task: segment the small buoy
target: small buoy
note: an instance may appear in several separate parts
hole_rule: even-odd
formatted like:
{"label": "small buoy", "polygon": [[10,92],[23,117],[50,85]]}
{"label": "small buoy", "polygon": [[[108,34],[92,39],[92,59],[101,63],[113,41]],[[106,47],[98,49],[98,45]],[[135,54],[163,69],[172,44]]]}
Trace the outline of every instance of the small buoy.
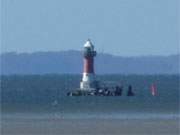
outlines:
{"label": "small buoy", "polygon": [[152,96],[156,96],[157,94],[157,90],[155,85],[154,82],[151,86],[151,92]]}

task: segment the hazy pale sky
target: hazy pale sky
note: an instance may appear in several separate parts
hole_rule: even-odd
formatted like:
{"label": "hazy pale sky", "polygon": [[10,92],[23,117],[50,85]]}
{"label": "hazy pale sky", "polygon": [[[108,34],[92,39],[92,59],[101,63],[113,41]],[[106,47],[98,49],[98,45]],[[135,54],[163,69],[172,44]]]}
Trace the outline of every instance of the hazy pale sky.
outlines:
{"label": "hazy pale sky", "polygon": [[1,37],[1,44],[2,52],[12,51],[23,52],[46,51],[57,51],[73,49],[77,50],[81,50],[86,39],[90,38],[98,51],[124,56],[145,55],[166,55],[178,53],[179,30],[178,25],[178,20],[179,16],[178,12],[179,4],[179,0],[1,0],[1,24],[2,28]]}

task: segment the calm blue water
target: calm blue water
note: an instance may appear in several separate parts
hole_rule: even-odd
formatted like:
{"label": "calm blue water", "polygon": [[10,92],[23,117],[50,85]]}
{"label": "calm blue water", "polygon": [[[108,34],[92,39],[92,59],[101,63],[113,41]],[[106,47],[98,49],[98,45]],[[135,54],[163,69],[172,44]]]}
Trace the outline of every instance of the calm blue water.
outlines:
{"label": "calm blue water", "polygon": [[26,120],[31,119],[40,119],[38,120],[45,119],[81,119],[120,119],[124,120],[133,119],[153,119],[180,119],[180,114],[176,113],[166,113],[168,114],[162,113],[146,113],[132,112],[120,113],[122,112],[114,113],[72,113],[67,113],[65,114],[60,112],[52,113],[24,113],[20,112],[22,113],[6,113],[2,114],[2,118],[5,119],[9,119],[13,120],[18,119],[22,119]]}
{"label": "calm blue water", "polygon": [[6,118],[17,119],[19,118],[24,119],[82,119],[86,118],[105,119],[180,119],[179,107],[179,103],[177,99],[169,101],[167,100],[163,100],[160,96],[147,98],[140,97],[136,96],[137,97],[63,97],[59,100],[55,100],[50,103],[42,104],[25,104],[21,103],[17,104],[6,104],[2,105],[2,118]]}

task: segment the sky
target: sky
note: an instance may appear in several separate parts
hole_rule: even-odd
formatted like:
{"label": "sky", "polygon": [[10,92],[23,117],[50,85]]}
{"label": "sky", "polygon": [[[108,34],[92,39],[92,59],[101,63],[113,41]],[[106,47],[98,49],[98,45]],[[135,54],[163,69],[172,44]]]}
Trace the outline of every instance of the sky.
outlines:
{"label": "sky", "polygon": [[179,53],[179,30],[178,23],[179,13],[178,15],[179,0],[1,0],[1,53],[13,51],[18,52],[54,51],[75,50],[82,50],[83,45],[88,38],[90,38],[95,47],[98,52],[107,53],[122,56],[160,55],[170,55]]}

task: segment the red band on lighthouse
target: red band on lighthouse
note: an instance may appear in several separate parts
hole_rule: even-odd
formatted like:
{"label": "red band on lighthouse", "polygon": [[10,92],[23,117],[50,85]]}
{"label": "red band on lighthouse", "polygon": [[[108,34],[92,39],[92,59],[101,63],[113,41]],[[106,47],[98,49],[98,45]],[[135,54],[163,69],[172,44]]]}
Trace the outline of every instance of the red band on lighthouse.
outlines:
{"label": "red band on lighthouse", "polygon": [[94,75],[94,61],[93,57],[87,57],[89,58],[84,58],[84,73],[93,73]]}

